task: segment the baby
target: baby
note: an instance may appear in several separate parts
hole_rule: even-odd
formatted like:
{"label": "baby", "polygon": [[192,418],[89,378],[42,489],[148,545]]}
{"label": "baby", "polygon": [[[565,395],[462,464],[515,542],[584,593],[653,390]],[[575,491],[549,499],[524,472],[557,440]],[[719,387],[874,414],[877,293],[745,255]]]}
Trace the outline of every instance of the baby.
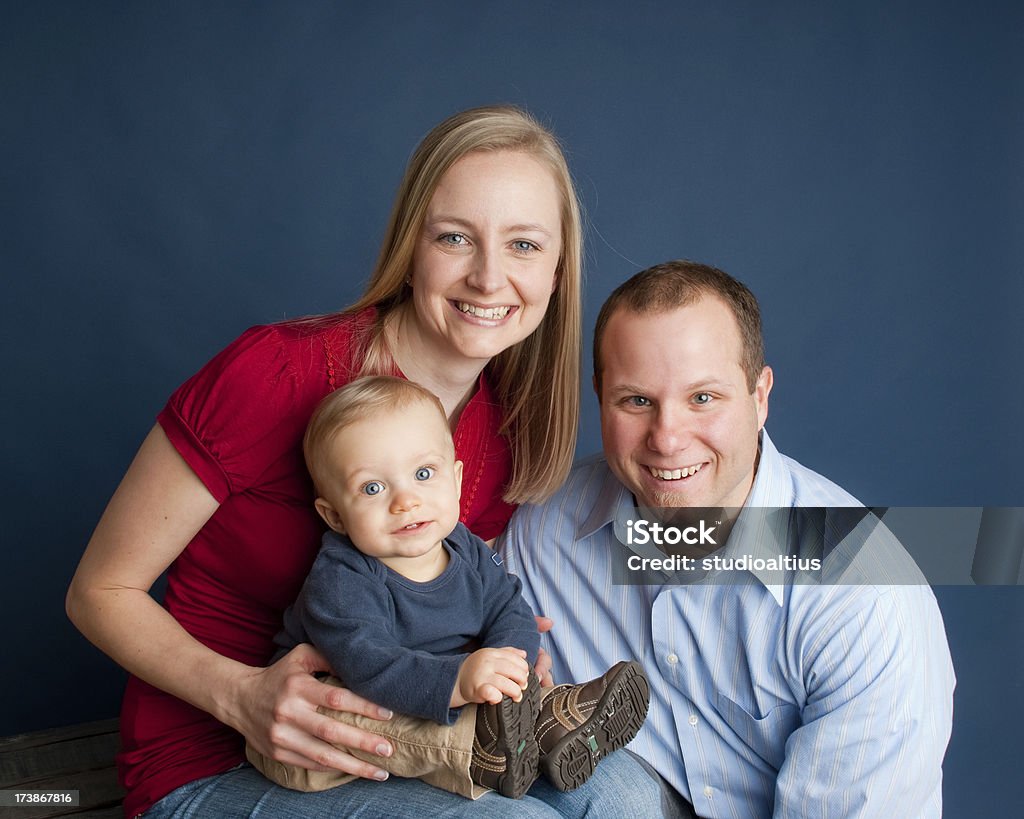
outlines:
{"label": "baby", "polygon": [[[325,655],[336,677],[329,679],[396,713],[385,723],[349,713],[326,711],[330,716],[389,738],[395,751],[387,760],[352,748],[346,751],[404,777],[413,777],[473,799],[490,789],[512,798],[521,798],[541,772],[561,791],[578,787],[591,775],[599,759],[633,739],[645,718],[650,690],[640,665],[623,661],[590,683],[541,689],[533,669],[540,642],[533,613],[521,596],[519,579],[505,573],[499,557],[458,521],[462,472],[443,409],[434,394],[403,378],[362,377],[324,398],[311,420],[302,446],[317,493],[315,507],[330,529],[296,603],[285,614],[284,631],[278,640],[285,650],[309,641]],[[268,759],[249,747],[249,761],[277,784],[301,790],[323,790],[352,780],[352,775],[309,771]]]}

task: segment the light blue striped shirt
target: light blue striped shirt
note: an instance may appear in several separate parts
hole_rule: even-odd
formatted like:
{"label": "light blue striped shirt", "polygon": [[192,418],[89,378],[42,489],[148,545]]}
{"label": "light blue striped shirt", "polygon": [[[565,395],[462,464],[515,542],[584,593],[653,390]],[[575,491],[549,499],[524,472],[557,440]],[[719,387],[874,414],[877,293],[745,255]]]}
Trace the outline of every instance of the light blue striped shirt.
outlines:
{"label": "light blue striped shirt", "polygon": [[[941,763],[950,735],[954,676],[940,613],[931,590],[898,544],[887,542],[884,561],[867,549],[847,562],[842,584],[799,585],[774,572],[741,572],[728,583],[617,585],[612,570],[628,548],[614,534],[637,516],[632,496],[611,473],[602,457],[577,465],[563,488],[545,505],[520,507],[499,544],[509,570],[522,578],[524,595],[536,612],[555,619],[555,629],[542,640],[553,659],[556,682],[590,680],[621,659],[640,659],[651,681],[651,710],[631,749],[649,761],[705,817],[936,817],[941,815]],[[763,432],[759,466],[746,507],[848,507],[860,504],[838,486],[781,454]],[[745,536],[756,545],[796,536],[784,523],[774,529],[757,516],[761,527]],[[858,565],[889,565],[880,575],[913,584],[879,583],[875,572],[867,586]],[[730,536],[728,550],[741,532],[746,509]]]}

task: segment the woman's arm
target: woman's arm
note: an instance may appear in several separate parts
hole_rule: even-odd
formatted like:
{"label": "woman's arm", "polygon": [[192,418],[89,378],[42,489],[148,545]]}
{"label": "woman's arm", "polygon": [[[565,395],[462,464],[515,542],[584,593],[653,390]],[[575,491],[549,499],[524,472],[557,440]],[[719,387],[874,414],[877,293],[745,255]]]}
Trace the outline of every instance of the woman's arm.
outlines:
{"label": "woman's arm", "polygon": [[192,638],[149,594],[151,586],[219,507],[217,502],[157,425],[148,435],[101,518],[73,578],[66,600],[68,616],[87,638],[135,676],[207,712],[238,731],[262,753],[281,762],[318,770],[335,769],[369,778],[383,778],[384,772],[335,748],[334,744],[389,755],[390,747],[384,739],[317,713],[317,706],[387,719],[389,713],[346,690],[319,683],[310,673],[330,670],[322,656],[309,646],[299,646],[269,668],[255,668],[219,655]]}

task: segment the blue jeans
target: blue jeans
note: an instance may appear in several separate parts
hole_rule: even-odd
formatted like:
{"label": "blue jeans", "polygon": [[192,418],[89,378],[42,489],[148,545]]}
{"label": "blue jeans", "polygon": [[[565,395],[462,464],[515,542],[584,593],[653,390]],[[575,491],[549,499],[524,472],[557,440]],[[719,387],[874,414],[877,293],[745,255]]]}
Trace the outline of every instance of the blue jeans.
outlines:
{"label": "blue jeans", "polygon": [[572,792],[562,793],[540,778],[523,799],[512,801],[492,792],[472,801],[415,780],[394,777],[383,783],[360,779],[324,792],[299,792],[276,786],[247,764],[225,773],[186,784],[161,799],[144,814],[145,819],[191,819],[198,816],[213,819],[243,819],[250,816],[265,819],[335,819],[339,817],[475,817],[557,819],[561,817],[607,817],[611,819],[650,819],[661,815],[661,787],[631,754],[618,751],[603,760],[587,783]]}

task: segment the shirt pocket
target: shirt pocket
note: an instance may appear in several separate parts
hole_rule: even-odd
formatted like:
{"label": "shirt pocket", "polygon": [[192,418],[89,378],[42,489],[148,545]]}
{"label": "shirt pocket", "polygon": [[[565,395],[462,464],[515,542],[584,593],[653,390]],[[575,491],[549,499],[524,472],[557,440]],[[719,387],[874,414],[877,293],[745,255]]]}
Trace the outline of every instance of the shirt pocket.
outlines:
{"label": "shirt pocket", "polygon": [[779,770],[784,760],[787,739],[800,724],[800,710],[796,705],[785,703],[776,704],[762,711],[756,705],[745,707],[721,693],[715,695],[715,705],[724,722],[752,752],[775,771]]}

